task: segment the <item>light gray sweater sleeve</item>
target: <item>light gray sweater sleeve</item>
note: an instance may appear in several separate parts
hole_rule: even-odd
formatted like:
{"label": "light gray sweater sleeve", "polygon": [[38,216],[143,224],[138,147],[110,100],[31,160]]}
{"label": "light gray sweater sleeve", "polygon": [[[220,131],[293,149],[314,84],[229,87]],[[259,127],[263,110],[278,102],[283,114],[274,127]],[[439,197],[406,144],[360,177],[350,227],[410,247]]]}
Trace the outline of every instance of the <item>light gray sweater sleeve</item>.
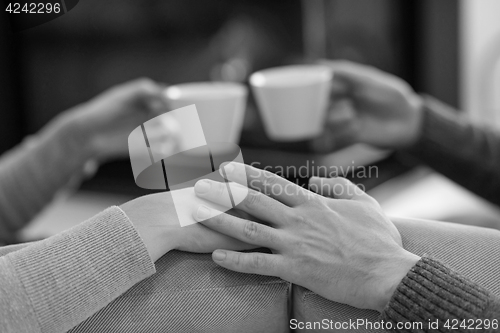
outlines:
{"label": "light gray sweater sleeve", "polygon": [[137,283],[155,273],[155,267],[141,238],[124,212],[119,207],[112,207],[67,231],[0,257],[0,331],[4,333],[45,332],[55,333],[67,331],[95,313]]}
{"label": "light gray sweater sleeve", "polygon": [[83,148],[78,132],[61,126],[54,122],[35,135],[28,137],[20,144],[4,154],[0,158],[0,244],[12,242],[16,231],[21,228],[33,218],[45,205],[51,201],[58,190],[70,182],[73,177],[81,176],[84,163],[89,159],[90,155]]}

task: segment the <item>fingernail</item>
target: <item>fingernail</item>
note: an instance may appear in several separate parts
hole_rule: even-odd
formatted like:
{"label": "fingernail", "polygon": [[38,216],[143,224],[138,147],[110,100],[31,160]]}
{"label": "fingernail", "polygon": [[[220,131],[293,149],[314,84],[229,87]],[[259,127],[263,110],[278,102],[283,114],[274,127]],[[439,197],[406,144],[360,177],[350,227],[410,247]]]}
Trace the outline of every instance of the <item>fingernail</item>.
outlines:
{"label": "fingernail", "polygon": [[209,182],[205,180],[199,180],[195,185],[195,191],[200,194],[205,194],[209,192],[211,186]]}
{"label": "fingernail", "polygon": [[229,174],[233,172],[234,170],[234,165],[231,163],[230,163],[226,165],[225,164],[224,168],[226,172],[226,174]]}
{"label": "fingernail", "polygon": [[218,250],[217,250],[213,252],[212,256],[213,260],[218,261],[223,261],[226,257],[226,252]]}
{"label": "fingernail", "polygon": [[159,100],[154,99],[149,101],[149,107],[154,111],[163,110],[165,109],[165,105]]}
{"label": "fingernail", "polygon": [[198,221],[202,221],[208,219],[210,216],[210,209],[207,207],[203,205],[200,205],[197,210],[196,217]]}

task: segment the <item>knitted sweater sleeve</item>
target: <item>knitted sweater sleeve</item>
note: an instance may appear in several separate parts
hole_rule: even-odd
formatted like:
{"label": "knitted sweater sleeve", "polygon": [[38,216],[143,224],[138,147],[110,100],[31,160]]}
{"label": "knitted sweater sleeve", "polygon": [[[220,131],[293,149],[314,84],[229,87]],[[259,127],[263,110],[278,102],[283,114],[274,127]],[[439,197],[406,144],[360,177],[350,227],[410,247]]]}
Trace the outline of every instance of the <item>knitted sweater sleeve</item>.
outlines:
{"label": "knitted sweater sleeve", "polygon": [[[500,332],[500,299],[481,287],[445,266],[440,262],[424,256],[408,273],[399,285],[391,300],[382,313],[380,319],[391,324],[393,332],[463,332],[477,331],[486,332]],[[421,327],[416,326],[403,328],[398,328],[397,324],[404,323],[421,323]]]}
{"label": "knitted sweater sleeve", "polygon": [[141,238],[124,212],[119,207],[112,207],[69,230],[44,240],[29,245],[0,257],[0,331],[4,333],[47,332],[54,333],[67,331],[95,313],[138,282],[155,273],[155,267]]}

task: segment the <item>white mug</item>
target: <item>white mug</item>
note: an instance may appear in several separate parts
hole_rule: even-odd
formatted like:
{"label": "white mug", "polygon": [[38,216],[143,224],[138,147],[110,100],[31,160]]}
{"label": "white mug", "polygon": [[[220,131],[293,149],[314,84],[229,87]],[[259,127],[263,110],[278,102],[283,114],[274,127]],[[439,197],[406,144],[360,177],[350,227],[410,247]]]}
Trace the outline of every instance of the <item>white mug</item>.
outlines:
{"label": "white mug", "polygon": [[[207,143],[220,142],[226,142],[238,144],[240,138],[246,106],[247,93],[247,89],[244,85],[236,83],[216,82],[197,82],[174,85],[167,88],[164,92],[165,97],[171,110],[195,104]],[[181,131],[180,136],[181,151],[184,142],[189,142],[189,131]]]}
{"label": "white mug", "polygon": [[318,65],[292,65],[267,69],[253,73],[250,78],[250,83],[263,119],[265,129],[268,136],[272,139],[278,141],[292,141],[312,138],[319,135],[322,131],[328,105],[332,75],[332,70],[326,66]]}

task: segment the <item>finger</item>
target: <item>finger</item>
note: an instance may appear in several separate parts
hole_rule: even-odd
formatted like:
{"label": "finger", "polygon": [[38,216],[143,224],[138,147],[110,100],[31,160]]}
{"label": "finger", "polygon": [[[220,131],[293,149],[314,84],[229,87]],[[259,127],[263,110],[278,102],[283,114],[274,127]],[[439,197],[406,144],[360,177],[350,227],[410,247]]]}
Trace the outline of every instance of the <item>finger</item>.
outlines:
{"label": "finger", "polygon": [[136,100],[144,105],[148,110],[154,114],[160,114],[168,111],[168,106],[167,102],[162,93],[164,89],[163,86],[148,78],[141,78],[125,83],[122,87],[122,93],[132,99]]}
{"label": "finger", "polygon": [[255,168],[251,166],[235,162],[232,162],[221,166],[221,174],[224,178],[248,187],[271,197],[290,207],[294,207],[303,203],[310,198],[311,192],[287,180],[268,171]]}
{"label": "finger", "polygon": [[284,221],[288,215],[292,214],[289,207],[257,191],[250,189],[238,184],[234,184],[230,186],[231,190],[231,194],[228,193],[228,184],[206,179],[197,182],[194,187],[196,195],[201,198],[232,209],[232,204],[235,200],[228,200],[230,195],[234,198],[238,198],[236,208],[245,212],[257,218],[268,222],[274,225],[283,225]]}
{"label": "finger", "polygon": [[355,68],[358,65],[348,61],[342,60],[327,60],[323,59],[318,61],[319,64],[327,66],[332,69],[333,73],[330,88],[330,94],[331,98],[336,99],[351,96],[353,89],[357,86],[359,86],[362,81],[360,80],[359,73]]}
{"label": "finger", "polygon": [[345,80],[342,80],[335,76],[332,76],[332,78],[330,88],[330,97],[334,99],[341,98],[349,95],[349,91],[351,87]]}
{"label": "finger", "polygon": [[283,276],[284,266],[284,258],[277,254],[257,253],[246,253],[224,250],[215,250],[212,255],[214,262],[223,267],[230,270],[243,273],[264,275],[280,277]]}
{"label": "finger", "polygon": [[340,149],[347,146],[357,142],[357,138],[355,128],[355,124],[353,120],[349,121],[343,121],[336,123],[330,123],[325,131],[319,136],[310,141],[310,146],[313,151],[318,152],[322,152],[327,153],[332,151],[335,149]]}
{"label": "finger", "polygon": [[372,66],[362,64],[346,60],[327,60],[323,59],[318,61],[319,63],[326,66],[333,70],[334,76],[337,75],[342,78],[342,80],[351,84],[363,83],[371,74],[381,71]]}
{"label": "finger", "polygon": [[207,227],[213,230],[241,241],[247,243],[275,249],[279,248],[282,243],[281,234],[279,230],[270,227],[253,221],[243,219],[227,214],[221,212],[203,205],[200,205],[193,214],[193,218]]}
{"label": "finger", "polygon": [[309,142],[309,146],[312,151],[319,153],[328,153],[334,150],[336,146],[336,141],[334,136],[332,132],[327,130],[326,130],[318,136],[314,138]]}
{"label": "finger", "polygon": [[156,82],[151,79],[147,78],[139,78],[126,82],[116,86],[112,89],[119,92],[123,95],[129,96],[131,98],[141,97],[147,95],[155,95],[161,93],[161,88]]}
{"label": "finger", "polygon": [[348,122],[352,121],[355,117],[356,113],[354,109],[350,100],[344,98],[340,99],[332,100],[329,108],[327,117],[326,121],[327,125],[341,125]]}
{"label": "finger", "polygon": [[316,152],[329,152],[335,149],[351,144],[355,142],[356,136],[355,126],[356,122],[356,114],[353,109],[352,104],[348,99],[343,98],[341,99],[332,99],[327,115],[325,123],[325,127],[322,133],[310,141],[311,148]]}
{"label": "finger", "polygon": [[321,60],[320,63],[329,67],[333,70],[332,85],[332,96],[348,96],[352,97],[354,95],[369,82],[371,81],[374,76],[379,76],[381,71],[374,67],[343,60]]}
{"label": "finger", "polygon": [[180,123],[174,116],[169,113],[164,114],[156,120],[149,123],[148,130],[148,140],[153,141],[159,142],[167,140],[179,140],[181,129]]}
{"label": "finger", "polygon": [[[186,232],[187,239],[179,245],[176,249],[181,251],[194,252],[211,252],[219,248],[224,244],[223,246],[229,249],[241,251],[255,249],[260,246],[246,243],[215,231],[199,223],[186,226],[184,226],[187,230],[191,229],[191,232]],[[203,246],[199,248],[187,247],[186,244],[200,244],[199,239],[200,235],[203,235]]]}
{"label": "finger", "polygon": [[329,110],[326,121],[326,130],[330,132],[335,137],[342,137],[348,135],[354,137],[353,131],[356,121],[356,114],[353,107],[352,108],[352,104],[349,100],[343,99],[338,101],[333,102]]}
{"label": "finger", "polygon": [[353,183],[347,179],[342,177],[328,178],[319,177],[313,176],[309,181],[309,188],[314,191],[321,195],[333,198],[349,200],[370,201],[374,200],[360,188]]}
{"label": "finger", "polygon": [[237,209],[231,209],[225,212],[225,213],[242,219],[255,221],[259,223],[262,223],[267,224],[267,222],[261,219],[255,217],[241,210]]}

